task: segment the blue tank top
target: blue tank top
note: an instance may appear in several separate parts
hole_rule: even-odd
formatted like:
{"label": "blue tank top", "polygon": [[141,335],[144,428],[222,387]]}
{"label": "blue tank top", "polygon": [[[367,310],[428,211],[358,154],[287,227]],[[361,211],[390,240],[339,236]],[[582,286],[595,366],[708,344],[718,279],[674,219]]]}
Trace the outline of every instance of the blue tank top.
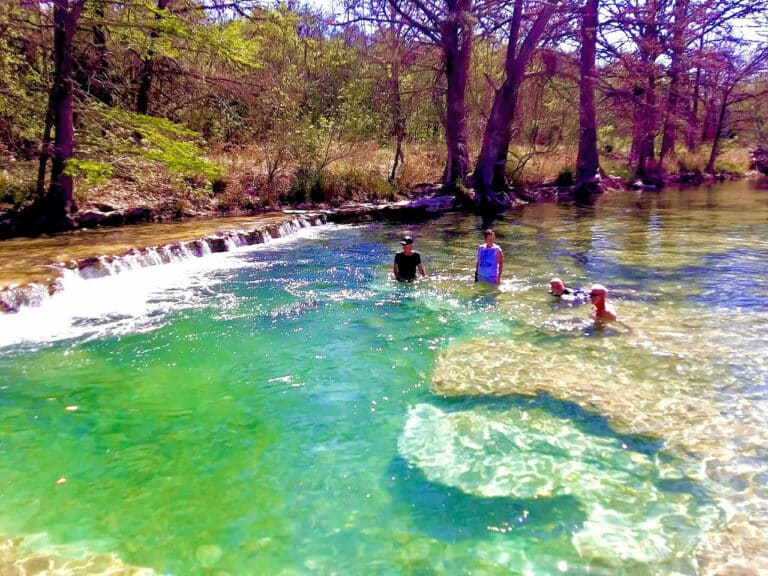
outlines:
{"label": "blue tank top", "polygon": [[481,279],[495,279],[498,275],[498,271],[497,254],[503,251],[501,249],[497,244],[493,244],[490,248],[483,244],[478,249],[478,277]]}

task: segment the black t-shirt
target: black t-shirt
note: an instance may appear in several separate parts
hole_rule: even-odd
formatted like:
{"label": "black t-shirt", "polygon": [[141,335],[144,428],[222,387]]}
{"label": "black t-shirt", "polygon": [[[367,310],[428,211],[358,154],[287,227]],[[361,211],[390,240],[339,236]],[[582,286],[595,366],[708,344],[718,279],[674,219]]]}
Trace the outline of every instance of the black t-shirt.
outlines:
{"label": "black t-shirt", "polygon": [[395,257],[395,264],[397,264],[399,276],[401,279],[412,280],[416,277],[416,273],[418,265],[421,264],[421,258],[419,252],[414,251],[409,255],[407,255],[403,252],[398,252]]}

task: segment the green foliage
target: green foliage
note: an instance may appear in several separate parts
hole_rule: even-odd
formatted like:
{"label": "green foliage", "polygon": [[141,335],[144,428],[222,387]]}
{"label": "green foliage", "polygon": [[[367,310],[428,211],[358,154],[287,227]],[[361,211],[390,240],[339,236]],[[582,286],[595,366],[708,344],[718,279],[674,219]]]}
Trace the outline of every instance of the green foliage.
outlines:
{"label": "green foliage", "polygon": [[322,118],[314,125],[307,120],[295,129],[291,136],[289,144],[289,151],[299,169],[311,177],[319,175],[331,161],[329,153],[332,143],[337,140],[341,130],[337,124],[332,120]]}
{"label": "green foliage", "polygon": [[302,203],[306,202],[308,198],[318,198],[320,194],[319,180],[320,182],[320,173],[310,168],[304,167],[298,169],[295,174],[287,197],[281,199],[290,203]]}
{"label": "green foliage", "polygon": [[27,203],[36,197],[35,186],[26,184],[16,177],[3,169],[0,173],[0,204],[9,204],[17,208]]}
{"label": "green foliage", "polygon": [[199,134],[167,119],[142,115],[116,109],[108,109],[103,114],[106,126],[102,127],[114,153],[135,155],[162,163],[171,173],[187,178],[203,177],[208,183],[221,177],[221,168],[208,161],[204,156],[198,140]]}
{"label": "green foliage", "polygon": [[366,170],[355,168],[351,168],[335,176],[339,184],[341,191],[341,200],[346,201],[392,201],[396,199],[396,192],[393,186],[375,170]]}
{"label": "green foliage", "polygon": [[602,124],[598,126],[598,147],[601,153],[617,153],[619,152],[628,153],[631,146],[631,140],[629,136],[621,135],[615,126],[611,124]]}
{"label": "green foliage", "polygon": [[372,107],[372,98],[373,86],[369,79],[358,79],[350,80],[340,93],[342,103],[338,112],[338,117],[343,124],[346,132],[356,137],[373,138],[382,133],[387,121]]}
{"label": "green foliage", "polygon": [[742,174],[747,170],[744,166],[732,161],[726,160],[727,159],[718,158],[714,164],[714,169],[716,173],[723,173]]}
{"label": "green foliage", "polygon": [[82,179],[85,184],[93,185],[105,182],[112,176],[114,172],[113,167],[109,164],[92,160],[75,158],[71,158],[67,162],[65,173],[74,178]]}
{"label": "green foliage", "polygon": [[16,155],[26,159],[32,157],[36,150],[36,145],[42,133],[48,95],[43,91],[47,80],[41,71],[46,69],[41,64],[43,52],[37,50],[34,44],[28,40],[33,31],[32,23],[26,21],[29,11],[21,9],[13,2],[0,3],[0,146],[4,145]]}

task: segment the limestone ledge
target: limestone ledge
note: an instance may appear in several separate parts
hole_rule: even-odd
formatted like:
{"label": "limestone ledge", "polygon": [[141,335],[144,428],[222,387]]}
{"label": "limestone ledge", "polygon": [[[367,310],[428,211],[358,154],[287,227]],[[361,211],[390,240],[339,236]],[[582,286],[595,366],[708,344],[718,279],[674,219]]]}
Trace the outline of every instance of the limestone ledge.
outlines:
{"label": "limestone ledge", "polygon": [[[62,276],[66,270],[76,271],[82,278],[93,278],[115,274],[121,271],[162,264],[229,251],[241,246],[261,244],[276,238],[286,237],[305,227],[325,224],[328,220],[325,214],[317,212],[298,212],[294,214],[252,221],[250,227],[217,231],[198,238],[188,239],[175,239],[162,244],[141,245],[150,236],[138,235],[134,247],[124,248],[125,239],[116,245],[118,253],[82,256],[83,247],[74,252],[75,257],[63,260],[54,256],[58,252],[39,249],[34,263],[30,263],[27,276],[35,280],[8,283],[4,285],[0,277],[0,312],[9,313],[16,312],[22,307],[39,305],[52,295],[62,289]],[[132,231],[123,230],[129,237]],[[17,265],[22,266],[28,263],[21,261]],[[52,246],[57,241],[50,239]]]}
{"label": "limestone ledge", "polygon": [[[355,203],[336,208],[320,211],[327,217],[328,221],[339,223],[355,223],[377,221],[409,222],[425,220],[451,210],[459,208],[455,195],[440,195],[429,197],[423,197],[411,200],[378,204],[368,203]],[[302,210],[286,210],[285,213],[302,213]]]}

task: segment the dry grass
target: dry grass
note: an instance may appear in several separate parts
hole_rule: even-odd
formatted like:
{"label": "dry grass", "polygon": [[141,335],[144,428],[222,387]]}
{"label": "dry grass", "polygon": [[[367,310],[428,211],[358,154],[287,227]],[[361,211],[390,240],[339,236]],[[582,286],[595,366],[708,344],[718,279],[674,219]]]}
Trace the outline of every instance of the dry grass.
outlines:
{"label": "dry grass", "polygon": [[[738,172],[744,172],[748,171],[751,160],[751,155],[748,149],[732,147],[727,147],[722,149],[715,163],[715,171]],[[707,147],[691,152],[679,152],[674,159],[667,162],[665,168],[669,171],[674,171],[683,170],[704,172],[709,160],[711,148]]]}
{"label": "dry grass", "polygon": [[[224,168],[225,190],[219,195],[223,205],[246,207],[252,205],[274,207],[284,202],[289,198],[295,175],[301,166],[284,152],[280,157],[276,149],[267,144],[255,144],[234,150],[220,150],[210,156],[210,160]],[[383,184],[388,180],[394,157],[394,150],[371,141],[339,144],[329,150],[327,157],[319,160],[328,176],[329,194],[333,194],[339,181],[350,180],[349,175],[367,174],[369,178],[378,178]],[[406,195],[419,184],[439,182],[442,172],[444,151],[428,146],[412,145],[404,148],[404,161],[399,165],[394,191],[401,195]],[[364,200],[359,193],[354,194],[356,199]]]}
{"label": "dry grass", "polygon": [[549,152],[542,152],[538,151],[533,156],[530,148],[524,147],[511,147],[507,168],[507,175],[515,185],[528,185],[554,182],[560,173],[567,169],[575,174],[576,156],[576,150],[570,147],[560,146]]}

